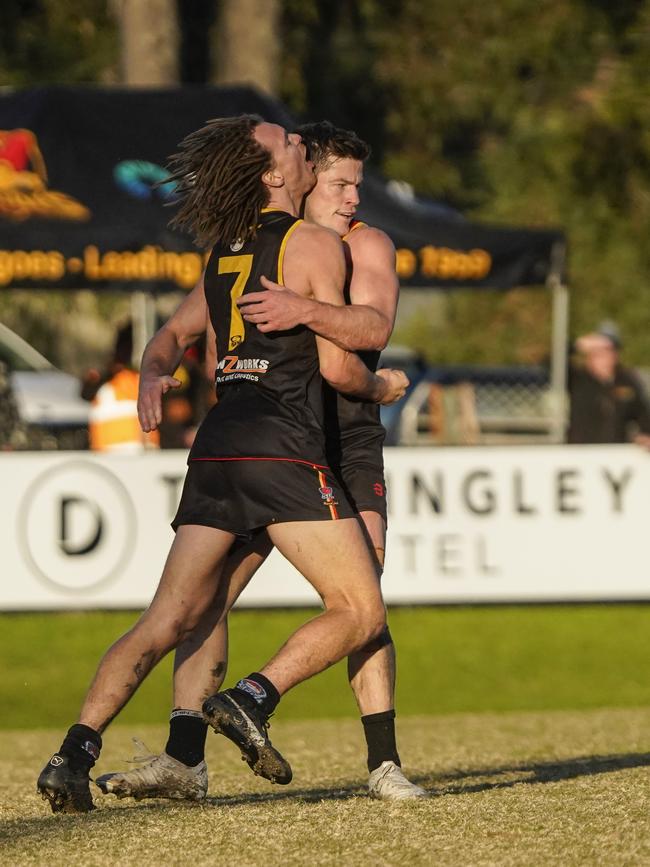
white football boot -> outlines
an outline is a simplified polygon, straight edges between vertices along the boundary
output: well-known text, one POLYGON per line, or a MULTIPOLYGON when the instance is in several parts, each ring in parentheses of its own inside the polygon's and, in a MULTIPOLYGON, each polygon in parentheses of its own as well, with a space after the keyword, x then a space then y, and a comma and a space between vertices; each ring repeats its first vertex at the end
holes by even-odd
MULTIPOLYGON (((119 798, 132 797, 138 800, 149 798, 164 798, 199 801, 205 799, 208 787, 208 778, 206 762, 202 761, 194 767, 189 767, 164 752, 159 755, 142 756, 133 760, 148 762, 141 767, 129 771, 108 773, 95 778, 95 782, 104 794, 114 794, 119 798)), ((139 747, 143 745, 134 738, 139 747)))
POLYGON ((412 783, 407 779, 398 765, 392 761, 384 761, 380 766, 371 772, 368 785, 369 797, 386 800, 402 800, 429 797, 429 793, 423 788, 412 783))

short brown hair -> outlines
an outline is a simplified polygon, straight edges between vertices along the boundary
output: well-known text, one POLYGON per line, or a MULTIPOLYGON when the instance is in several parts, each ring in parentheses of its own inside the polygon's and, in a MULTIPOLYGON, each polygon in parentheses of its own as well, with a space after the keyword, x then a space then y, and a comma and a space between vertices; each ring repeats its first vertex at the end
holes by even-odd
POLYGON ((306 145, 311 159, 317 172, 327 169, 334 160, 341 158, 351 158, 363 162, 370 156, 370 146, 357 136, 356 132, 336 127, 329 121, 303 124, 296 129, 306 145))
POLYGON ((218 242, 229 243, 238 240, 247 241, 255 236, 260 210, 268 203, 268 191, 261 179, 263 174, 273 166, 270 152, 259 144, 253 136, 254 128, 263 122, 261 117, 254 115, 242 115, 237 117, 219 118, 211 120, 202 128, 188 135, 179 145, 179 152, 171 156, 168 164, 172 175, 164 183, 175 182, 179 209, 169 225, 190 232, 198 246, 208 249, 218 242))

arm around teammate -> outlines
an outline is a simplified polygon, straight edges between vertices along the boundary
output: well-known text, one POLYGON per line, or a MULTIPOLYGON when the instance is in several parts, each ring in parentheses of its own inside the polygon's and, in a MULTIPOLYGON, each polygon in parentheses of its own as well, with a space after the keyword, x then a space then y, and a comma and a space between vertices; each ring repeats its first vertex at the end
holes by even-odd
MULTIPOLYGON (((346 263, 342 242, 334 231, 312 224, 302 223, 288 242, 285 258, 284 273, 286 280, 298 289, 303 297, 320 302, 345 312, 343 289, 346 277, 346 263)), ((393 403, 402 397, 408 385, 408 380, 402 371, 383 370, 380 375, 374 373, 352 352, 343 349, 331 341, 317 334, 316 339, 322 376, 337 390, 373 402, 385 404, 393 403)))

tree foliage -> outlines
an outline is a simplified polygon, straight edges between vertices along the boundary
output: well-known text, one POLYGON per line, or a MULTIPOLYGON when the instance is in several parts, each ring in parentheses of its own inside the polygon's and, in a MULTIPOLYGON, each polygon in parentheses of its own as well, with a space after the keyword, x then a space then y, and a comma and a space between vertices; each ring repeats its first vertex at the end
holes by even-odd
MULTIPOLYGON (((342 5, 332 0, 286 0, 285 12, 290 51, 286 62, 283 94, 294 109, 354 127, 372 143, 377 164, 386 175, 409 181, 418 191, 451 202, 476 219, 500 223, 564 227, 570 240, 573 331, 591 329, 603 318, 616 319, 622 327, 631 360, 646 364, 650 361, 648 235, 650 215, 650 89, 647 72, 650 55, 650 2, 646 0, 538 0, 503 0, 489 5, 473 0, 382 0, 356 0, 342 5)), ((502 355, 494 335, 502 331, 471 323, 473 348, 479 355, 502 355)), ((481 307, 487 316, 490 301, 458 297, 447 304, 450 322, 481 307)), ((532 302, 528 293, 519 293, 521 326, 525 326, 532 302)), ((513 306, 513 300, 494 300, 496 320, 513 306)), ((466 354, 443 336, 444 356, 466 354)), ((524 338, 521 352, 526 355, 530 347, 524 338)), ((423 326, 414 322, 412 337, 423 326)), ((442 347, 432 341, 432 355, 442 347)))
MULTIPOLYGON (((280 95, 299 118, 328 119, 355 129, 372 144, 374 165, 387 175, 410 182, 418 192, 452 203, 473 219, 506 224, 564 228, 569 239, 573 332, 591 329, 604 317, 619 321, 632 363, 649 364, 650 248, 646 241, 650 227, 650 0, 502 0, 489 4, 473 0, 282 0, 280 95)), ((0 73, 3 83, 16 85, 105 80, 117 66, 117 37, 105 0, 4 0, 0 36, 0 73)), ((529 330, 542 314, 543 298, 523 292, 504 298, 486 294, 480 301, 461 294, 446 301, 444 318, 432 322, 431 357, 466 360, 469 350, 481 358, 530 360, 531 347, 543 345, 529 330), (454 332, 462 321, 462 340, 454 332)), ((206 17, 210 0, 195 4, 206 17)), ((185 26, 191 4, 182 4, 185 26)), ((220 3, 211 4, 217 24, 220 3)), ((418 342, 425 342, 421 324, 418 342)))
POLYGON ((115 79, 117 62, 117 33, 106 0, 10 0, 3 0, 0 15, 0 84, 15 86, 31 86, 42 84, 110 81, 115 79))

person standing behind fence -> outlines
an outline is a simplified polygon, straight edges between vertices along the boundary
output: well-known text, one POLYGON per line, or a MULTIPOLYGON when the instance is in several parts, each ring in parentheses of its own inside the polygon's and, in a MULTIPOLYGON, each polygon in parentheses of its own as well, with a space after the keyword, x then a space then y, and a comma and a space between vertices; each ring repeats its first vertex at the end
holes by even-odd
MULTIPOLYGON (((159 432, 142 433, 137 413, 137 401, 139 381, 139 374, 133 367, 131 362, 133 346, 132 337, 132 327, 130 323, 118 331, 112 360, 104 381, 95 392, 89 413, 89 444, 92 451, 120 453, 138 453, 147 448, 159 448, 159 432)), ((85 381, 82 394, 90 395, 91 382, 85 381)))
POLYGON ((617 332, 610 328, 602 327, 599 331, 580 336, 575 343, 576 361, 570 372, 569 391, 571 404, 568 442, 576 444, 595 444, 635 442, 645 447, 650 447, 650 402, 641 382, 637 375, 620 362, 621 342, 617 332))
POLYGON ((191 447, 199 425, 216 400, 214 386, 214 369, 208 377, 205 366, 205 336, 187 349, 173 377, 180 382, 180 386, 169 391, 164 395, 162 405, 162 421, 159 427, 160 449, 187 449, 191 447))

